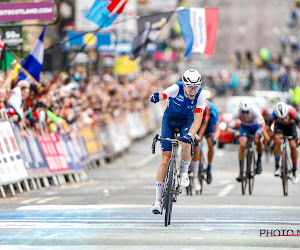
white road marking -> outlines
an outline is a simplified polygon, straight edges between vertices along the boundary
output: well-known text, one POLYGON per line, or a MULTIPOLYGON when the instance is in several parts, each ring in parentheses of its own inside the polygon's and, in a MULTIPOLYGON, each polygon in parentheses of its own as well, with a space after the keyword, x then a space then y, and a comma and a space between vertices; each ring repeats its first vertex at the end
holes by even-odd
POLYGON ((218 195, 219 197, 223 197, 227 195, 234 187, 236 185, 232 184, 230 184, 226 186, 218 195))
POLYGON ((110 194, 108 189, 104 189, 103 192, 106 197, 108 197, 110 194))
MULTIPOLYGON (((108 204, 106 205, 36 205, 22 206, 16 209, 18 211, 42 211, 65 210, 84 210, 88 209, 90 210, 113 209, 150 209, 151 205, 141 205, 135 204, 137 205, 121 204, 108 204)), ((300 206, 268 206, 256 205, 258 206, 250 205, 179 205, 175 204, 174 208, 183 209, 245 209, 254 210, 258 209, 273 210, 300 210, 300 206)))
POLYGON ((222 150, 218 150, 217 152, 216 150, 216 155, 221 157, 224 156, 224 152, 222 150))
POLYGON ((51 197, 43 199, 38 201, 37 204, 43 204, 49 201, 55 200, 60 198, 56 196, 57 197, 51 197))
POLYGON ((54 234, 50 235, 42 238, 44 239, 48 239, 53 238, 60 235, 61 234, 54 234))
MULTIPOLYGON (((157 229, 157 226, 153 224, 163 223, 163 218, 156 220, 95 220, 83 220, 79 221, 73 220, 69 222, 48 222, 44 220, 36 221, 31 220, 25 221, 16 220, 6 221, 0 221, 0 229, 15 228, 24 228, 29 229, 34 228, 51 229, 55 228, 56 229, 76 229, 106 229, 106 230, 110 228, 114 229, 119 228, 135 228, 133 229, 142 228, 149 228, 157 229)), ((196 225, 199 230, 199 224, 203 224, 212 223, 219 225, 224 224, 233 227, 229 224, 238 224, 242 225, 245 224, 254 226, 255 225, 258 227, 274 225, 283 225, 298 226, 300 221, 264 221, 242 220, 217 220, 213 219, 208 221, 202 220, 196 220, 192 219, 190 220, 173 220, 172 224, 190 225, 191 226, 196 225)))
POLYGON ((22 201, 22 202, 19 203, 21 204, 27 204, 31 202, 36 201, 40 199, 42 199, 42 197, 38 197, 34 198, 22 201))

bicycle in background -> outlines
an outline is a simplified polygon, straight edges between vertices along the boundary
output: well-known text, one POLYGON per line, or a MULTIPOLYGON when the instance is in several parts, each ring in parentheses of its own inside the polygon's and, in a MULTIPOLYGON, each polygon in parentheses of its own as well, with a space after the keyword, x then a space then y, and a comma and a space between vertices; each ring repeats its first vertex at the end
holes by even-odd
MULTIPOLYGON (((199 165, 198 180, 199 178, 200 187, 200 191, 196 191, 196 194, 202 194, 203 190, 203 184, 205 180, 206 182, 206 170, 207 170, 205 166, 205 161, 204 152, 202 146, 202 142, 199 142, 198 145, 200 153, 199 165)), ((193 195, 193 176, 190 175, 190 184, 186 189, 187 195, 193 195)), ((197 144, 193 145, 196 146, 197 146, 197 144)))
POLYGON ((288 196, 288 180, 291 180, 290 175, 290 174, 292 170, 292 166, 289 154, 288 153, 288 149, 287 145, 288 140, 294 139, 294 137, 292 136, 274 136, 275 139, 283 139, 283 143, 281 145, 281 161, 280 159, 281 165, 281 177, 282 181, 283 191, 284 196, 288 196))
POLYGON ((242 187, 242 194, 245 195, 247 186, 247 183, 250 196, 253 192, 254 184, 254 179, 256 171, 256 163, 255 148, 254 141, 255 135, 241 135, 247 137, 247 144, 246 151, 245 151, 243 164, 242 177, 241 183, 242 187))

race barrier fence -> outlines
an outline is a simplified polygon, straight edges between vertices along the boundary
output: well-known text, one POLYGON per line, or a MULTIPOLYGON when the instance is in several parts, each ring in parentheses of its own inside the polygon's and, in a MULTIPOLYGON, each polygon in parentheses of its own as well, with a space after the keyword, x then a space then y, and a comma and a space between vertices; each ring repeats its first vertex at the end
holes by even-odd
POLYGON ((87 179, 86 170, 92 169, 104 164, 106 160, 112 159, 129 148, 133 140, 141 138, 154 131, 159 124, 165 107, 163 103, 150 106, 139 112, 135 112, 111 119, 104 126, 86 125, 68 136, 52 132, 48 129, 40 129, 26 128, 26 135, 20 131, 18 125, 2 117, 0 121, 0 188, 1 196, 5 197, 9 194, 13 196, 24 191, 29 191, 51 186, 83 181, 87 179))

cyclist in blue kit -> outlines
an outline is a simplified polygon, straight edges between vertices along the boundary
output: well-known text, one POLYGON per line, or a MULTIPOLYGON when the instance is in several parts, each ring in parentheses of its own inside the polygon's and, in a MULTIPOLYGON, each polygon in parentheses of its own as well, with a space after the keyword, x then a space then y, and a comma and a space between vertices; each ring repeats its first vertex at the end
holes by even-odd
MULTIPOLYGON (((206 103, 206 99, 205 94, 202 90, 201 86, 202 82, 202 78, 198 71, 194 69, 189 69, 182 75, 182 80, 172 85, 161 93, 155 93, 150 97, 150 101, 154 103, 167 99, 168 105, 164 113, 162 121, 161 138, 174 138, 175 131, 176 127, 180 129, 180 138, 179 140, 182 145, 183 152, 182 153, 182 157, 180 179, 180 187, 187 187, 189 184, 189 180, 188 171, 191 160, 191 147, 189 143, 194 140, 195 135, 200 127, 202 121, 203 113, 206 103)), ((162 193, 164 189, 166 173, 171 154, 171 142, 161 142, 162 158, 156 176, 156 199, 151 210, 155 214, 160 214, 162 207, 162 193)))

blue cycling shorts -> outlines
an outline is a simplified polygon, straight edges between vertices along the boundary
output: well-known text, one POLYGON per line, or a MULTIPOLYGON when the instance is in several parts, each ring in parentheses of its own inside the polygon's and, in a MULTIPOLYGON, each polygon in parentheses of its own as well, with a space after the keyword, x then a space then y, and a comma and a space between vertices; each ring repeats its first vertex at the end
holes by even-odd
MULTIPOLYGON (((174 139, 175 130, 177 127, 180 131, 180 136, 182 137, 186 135, 188 133, 191 126, 194 120, 194 115, 192 114, 186 119, 174 117, 172 117, 164 115, 162 120, 161 137, 162 138, 167 138, 174 139)), ((171 151, 172 147, 170 142, 165 141, 161 141, 161 149, 163 152, 167 151, 171 151)))
POLYGON ((209 121, 206 129, 204 133, 205 138, 207 138, 211 137, 211 136, 215 131, 214 125, 215 126, 213 122, 211 121, 209 121))
POLYGON ((261 129, 259 125, 257 124, 249 126, 248 126, 241 124, 240 129, 240 136, 255 135, 255 133, 261 134, 261 129))

